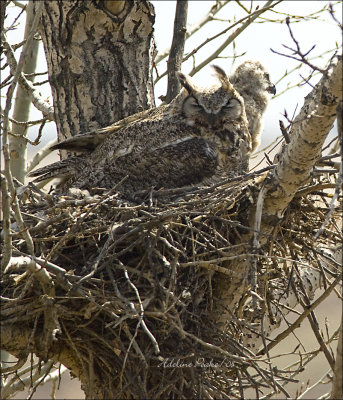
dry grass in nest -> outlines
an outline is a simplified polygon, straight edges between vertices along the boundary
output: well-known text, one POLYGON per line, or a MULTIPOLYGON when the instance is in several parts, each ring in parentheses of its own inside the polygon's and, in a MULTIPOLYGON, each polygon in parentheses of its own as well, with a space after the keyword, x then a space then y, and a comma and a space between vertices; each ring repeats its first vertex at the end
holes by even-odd
MULTIPOLYGON (((102 378, 102 384, 119 398, 137 398, 188 397, 240 397, 247 387, 273 386, 269 368, 263 369, 249 350, 242 345, 242 329, 232 309, 232 321, 226 331, 221 330, 212 317, 216 301, 214 287, 224 271, 219 272, 224 259, 243 250, 249 254, 250 243, 242 243, 242 236, 248 233, 249 210, 255 201, 260 185, 256 180, 258 173, 229 181, 225 184, 199 189, 168 190, 146 194, 144 202, 136 203, 121 200, 115 191, 84 197, 82 193, 59 197, 41 194, 32 186, 26 192, 29 198, 22 208, 40 260, 49 260, 45 265, 54 288, 54 294, 48 296, 34 277, 23 270, 8 271, 3 277, 3 296, 13 299, 2 306, 6 321, 21 324, 47 341, 40 344, 42 359, 56 353, 56 346, 68 348, 73 354, 84 375, 89 374, 89 362, 102 378), (60 272, 56 266, 61 266, 65 272, 60 272)), ((328 204, 315 205, 314 201, 324 194, 302 192, 294 199, 278 228, 276 240, 263 249, 264 261, 258 264, 261 295, 267 298, 278 282, 289 280, 289 265, 279 260, 298 258, 312 262, 316 259, 313 236, 325 220, 328 204)), ((332 218, 319 240, 327 245, 337 242, 337 234, 334 230, 335 223, 332 218)), ((26 245, 17 235, 13 242, 15 247, 14 255, 22 255, 26 245)), ((311 185, 318 185, 325 179, 322 177, 311 185)))

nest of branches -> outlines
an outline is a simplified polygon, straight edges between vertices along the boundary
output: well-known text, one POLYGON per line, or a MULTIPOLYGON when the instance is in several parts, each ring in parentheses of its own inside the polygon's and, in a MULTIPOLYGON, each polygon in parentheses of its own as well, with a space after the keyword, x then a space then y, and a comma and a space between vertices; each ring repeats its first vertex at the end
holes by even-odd
MULTIPOLYGON (((9 268, 3 276, 3 295, 11 301, 3 302, 2 311, 5 319, 31 331, 32 347, 41 359, 63 359, 66 349, 73 355, 72 371, 82 378, 96 371, 92 379, 101 379, 101 385, 120 398, 242 397, 243 389, 273 385, 269 369, 258 364, 252 352, 242 344, 244 325, 235 310, 229 310, 230 322, 223 328, 217 321, 216 308, 219 301, 216 286, 224 277, 230 285, 230 275, 225 273, 226 263, 238 254, 251 253, 250 231, 251 213, 259 191, 262 173, 251 173, 211 187, 168 190, 147 193, 137 202, 123 200, 115 191, 93 194, 81 192, 60 196, 43 194, 30 184, 23 193, 22 212, 40 258, 30 257, 44 268, 31 270, 24 266, 9 268), (43 269, 45 273, 43 278, 39 276, 43 269), (33 344, 36 336, 41 340, 33 344)), ((327 195, 321 188, 333 183, 323 174, 298 192, 276 230, 276 239, 259 251, 265 259, 257 264, 260 293, 263 299, 272 298, 269 292, 281 281, 290 281, 289 264, 280 260, 299 259, 314 263, 317 258, 314 243, 314 235, 324 223, 330 206, 327 195)), ((338 242, 333 211, 319 239, 326 244, 338 242)), ((26 256, 26 246, 19 233, 13 237, 14 256, 26 256)))

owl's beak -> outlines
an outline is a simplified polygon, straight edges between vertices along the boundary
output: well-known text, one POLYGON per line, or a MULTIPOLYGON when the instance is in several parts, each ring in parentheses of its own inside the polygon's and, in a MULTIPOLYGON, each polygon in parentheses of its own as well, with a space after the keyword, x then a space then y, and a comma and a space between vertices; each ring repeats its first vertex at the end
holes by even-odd
POLYGON ((276 89, 275 85, 271 84, 267 89, 268 92, 274 95, 276 94, 276 89))
POLYGON ((213 127, 218 121, 218 117, 217 114, 207 113, 206 112, 206 117, 209 125, 213 127))

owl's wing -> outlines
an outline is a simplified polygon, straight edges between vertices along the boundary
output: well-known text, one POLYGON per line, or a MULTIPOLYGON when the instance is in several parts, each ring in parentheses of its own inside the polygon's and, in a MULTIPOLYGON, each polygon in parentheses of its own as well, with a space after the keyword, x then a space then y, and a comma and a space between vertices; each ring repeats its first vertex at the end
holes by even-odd
POLYGON ((142 121, 148 118, 153 118, 155 114, 159 113, 160 114, 165 106, 160 107, 151 109, 140 112, 125 118, 109 126, 102 128, 83 134, 79 134, 58 143, 49 149, 54 150, 61 149, 79 153, 90 152, 94 151, 105 139, 107 137, 123 128, 126 128, 129 124, 134 123, 138 121, 142 121))
POLYGON ((66 150, 79 153, 90 152, 94 151, 104 140, 108 134, 114 132, 121 128, 120 127, 113 127, 111 131, 103 132, 98 130, 84 134, 80 134, 67 139, 54 145, 50 147, 50 150, 55 150, 59 149, 62 150, 66 150))
POLYGON ((152 186, 159 188, 163 187, 168 188, 196 184, 214 175, 217 169, 219 161, 218 153, 215 145, 210 143, 204 139, 198 137, 194 137, 182 141, 151 149, 148 154, 139 154, 131 153, 117 159, 115 171, 121 171, 122 176, 129 175, 128 182, 135 190, 146 189, 152 186))
POLYGON ((35 170, 30 172, 27 176, 31 177, 35 177, 34 181, 37 182, 43 181, 47 179, 60 178, 64 179, 68 179, 74 175, 76 171, 76 167, 80 165, 80 162, 85 158, 82 156, 74 156, 54 163, 35 170))

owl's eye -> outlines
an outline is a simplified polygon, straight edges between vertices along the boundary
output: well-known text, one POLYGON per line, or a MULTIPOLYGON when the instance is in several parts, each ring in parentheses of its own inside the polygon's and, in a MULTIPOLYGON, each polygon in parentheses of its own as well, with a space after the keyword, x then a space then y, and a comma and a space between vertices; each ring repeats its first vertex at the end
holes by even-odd
POLYGON ((228 117, 233 118, 237 118, 241 116, 242 112, 242 106, 239 100, 232 98, 222 107, 222 109, 226 114, 228 117))
POLYGON ((240 107, 240 103, 237 99, 233 98, 231 99, 229 99, 227 103, 222 107, 225 109, 231 109, 235 107, 240 107))
POLYGON ((198 103, 198 100, 194 97, 190 96, 188 99, 188 105, 194 108, 195 108, 199 109, 203 107, 198 103))
POLYGON ((199 104, 197 100, 192 96, 190 96, 186 98, 183 104, 182 110, 184 115, 187 117, 190 117, 194 115, 194 113, 200 110, 202 110, 202 108, 199 104))

